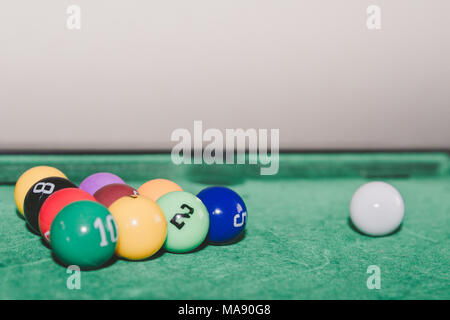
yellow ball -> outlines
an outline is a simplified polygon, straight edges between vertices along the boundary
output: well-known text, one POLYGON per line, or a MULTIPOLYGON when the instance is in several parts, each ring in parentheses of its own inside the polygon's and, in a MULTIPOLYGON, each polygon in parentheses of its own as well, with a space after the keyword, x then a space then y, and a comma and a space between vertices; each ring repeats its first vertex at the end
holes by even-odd
POLYGON ((116 254, 121 257, 131 260, 139 260, 147 258, 156 253, 163 245, 165 241, 167 232, 167 225, 164 214, 158 204, 150 199, 139 195, 132 195, 123 197, 115 201, 109 208, 109 209, 117 224, 119 236, 116 250, 116 254))
POLYGON ((152 200, 156 201, 162 196, 170 192, 177 191, 183 191, 183 189, 178 185, 176 183, 166 179, 155 179, 148 181, 138 188, 138 193, 152 200))
POLYGON ((23 207, 25 198, 27 193, 32 186, 37 182, 42 179, 50 177, 59 177, 67 179, 66 175, 59 170, 55 168, 47 166, 39 166, 26 170, 20 177, 17 181, 15 186, 14 195, 16 206, 20 213, 24 216, 24 211, 23 207))

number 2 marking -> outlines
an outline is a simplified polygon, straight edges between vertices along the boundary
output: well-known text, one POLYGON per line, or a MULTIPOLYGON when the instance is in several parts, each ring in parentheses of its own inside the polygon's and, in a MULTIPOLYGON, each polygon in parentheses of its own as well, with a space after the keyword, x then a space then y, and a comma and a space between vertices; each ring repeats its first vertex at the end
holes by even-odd
MULTIPOLYGON (((111 242, 113 243, 117 242, 118 238, 117 234, 116 233, 117 227, 112 215, 108 215, 106 219, 106 223, 108 231, 109 231, 110 237, 111 242)), ((97 218, 94 222, 94 227, 99 230, 101 238, 100 247, 104 247, 108 245, 108 240, 107 242, 105 228, 103 222, 101 218, 97 218)))
POLYGON ((170 221, 174 226, 180 230, 182 229, 185 224, 185 222, 178 223, 180 222, 176 221, 181 218, 190 218, 190 216, 194 213, 194 209, 188 205, 187 204, 183 204, 180 208, 182 209, 186 209, 186 208, 190 211, 187 213, 176 213, 170 221))

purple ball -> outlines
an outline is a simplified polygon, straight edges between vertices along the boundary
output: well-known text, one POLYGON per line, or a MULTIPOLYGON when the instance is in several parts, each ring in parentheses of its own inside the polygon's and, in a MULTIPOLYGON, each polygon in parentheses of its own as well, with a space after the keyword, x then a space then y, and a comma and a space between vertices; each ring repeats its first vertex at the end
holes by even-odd
POLYGON ((121 178, 114 174, 105 172, 96 173, 89 176, 83 180, 79 186, 79 188, 87 192, 92 195, 97 191, 103 187, 107 185, 117 183, 122 184, 126 184, 121 178))

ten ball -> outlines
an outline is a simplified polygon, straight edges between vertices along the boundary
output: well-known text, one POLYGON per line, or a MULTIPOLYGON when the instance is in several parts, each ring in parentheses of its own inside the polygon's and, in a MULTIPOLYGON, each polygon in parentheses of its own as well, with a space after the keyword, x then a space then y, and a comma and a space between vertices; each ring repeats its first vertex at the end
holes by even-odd
POLYGON ((230 189, 225 187, 215 186, 217 187, 209 187, 201 191, 197 196, 204 204, 209 212, 210 222, 210 227, 208 237, 211 242, 216 243, 226 243, 235 239, 242 233, 245 228, 248 219, 247 210, 244 201, 237 193, 230 189))
POLYGON ((391 233, 397 229, 402 222, 404 215, 404 202, 400 193, 392 185, 382 182, 371 182, 363 185, 358 188, 351 199, 350 208, 350 215, 353 225, 363 233, 372 236, 382 236, 391 233))
POLYGON ((113 257, 117 245, 118 233, 117 227, 114 219, 107 209, 102 205, 96 202, 90 201, 77 201, 63 208, 60 213, 56 216, 52 224, 50 234, 50 243, 56 257, 65 265, 76 265, 82 268, 90 269, 100 267, 113 257))
POLYGON ((26 220, 30 226, 35 232, 39 233, 39 213, 41 208, 44 203, 51 195, 59 190, 67 188, 76 188, 76 185, 70 181, 64 178, 58 177, 51 177, 49 178, 45 178, 39 181, 32 186, 28 192, 25 198, 24 203, 24 215, 26 220))
POLYGON ((66 206, 74 202, 79 201, 85 200, 96 201, 94 197, 88 193, 80 189, 76 188, 66 188, 55 192, 47 198, 43 204, 40 210, 39 215, 39 228, 42 235, 49 242, 49 236, 51 225, 54 219, 61 210, 66 206))

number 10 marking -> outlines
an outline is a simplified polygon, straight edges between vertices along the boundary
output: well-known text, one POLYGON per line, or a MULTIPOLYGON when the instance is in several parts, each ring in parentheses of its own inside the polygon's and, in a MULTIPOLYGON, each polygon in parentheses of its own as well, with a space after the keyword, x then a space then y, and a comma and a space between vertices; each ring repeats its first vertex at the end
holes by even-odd
MULTIPOLYGON (((118 236, 116 233, 117 227, 112 215, 108 215, 106 218, 106 223, 108 231, 109 231, 110 237, 111 242, 113 243, 117 242, 118 238, 118 236)), ((108 245, 108 241, 106 237, 105 227, 101 218, 96 218, 95 222, 94 223, 94 228, 99 229, 101 238, 100 247, 104 247, 108 245)))

